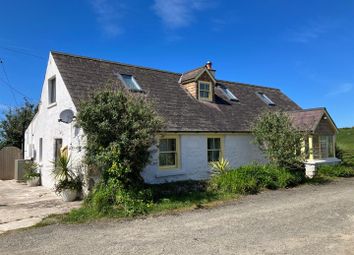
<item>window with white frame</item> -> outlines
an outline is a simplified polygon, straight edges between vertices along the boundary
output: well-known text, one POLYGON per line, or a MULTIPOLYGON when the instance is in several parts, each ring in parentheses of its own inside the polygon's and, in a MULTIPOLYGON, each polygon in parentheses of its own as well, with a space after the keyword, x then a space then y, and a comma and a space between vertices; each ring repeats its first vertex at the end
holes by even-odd
POLYGON ((213 162, 218 161, 220 160, 222 156, 221 139, 222 138, 216 137, 212 137, 207 139, 207 152, 208 162, 213 162))
POLYGON ((54 77, 48 80, 48 98, 49 104, 52 104, 56 102, 56 78, 54 77))
POLYGON ((159 167, 163 169, 166 168, 177 168, 178 166, 178 137, 165 137, 159 139, 159 167))

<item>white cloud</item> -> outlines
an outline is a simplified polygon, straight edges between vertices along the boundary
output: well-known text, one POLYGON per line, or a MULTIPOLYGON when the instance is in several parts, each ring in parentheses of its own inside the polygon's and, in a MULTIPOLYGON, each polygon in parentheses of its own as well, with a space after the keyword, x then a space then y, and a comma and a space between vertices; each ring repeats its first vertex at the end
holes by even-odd
POLYGON ((124 32, 120 22, 125 8, 124 4, 114 1, 104 0, 91 0, 92 6, 97 18, 97 20, 106 35, 110 37, 115 37, 124 32))
POLYGON ((195 19, 195 13, 211 7, 213 5, 207 0, 154 0, 153 8, 157 16, 159 16, 166 27, 173 29, 185 27, 191 24, 195 19))
POLYGON ((332 97, 344 94, 349 92, 353 90, 354 87, 352 83, 344 83, 336 87, 336 89, 329 92, 326 96, 328 97, 332 97))
POLYGON ((291 30, 288 34, 287 39, 292 42, 301 43, 307 43, 311 41, 315 40, 327 33, 332 29, 336 27, 336 24, 323 21, 311 21, 306 25, 302 27, 295 29, 291 30))

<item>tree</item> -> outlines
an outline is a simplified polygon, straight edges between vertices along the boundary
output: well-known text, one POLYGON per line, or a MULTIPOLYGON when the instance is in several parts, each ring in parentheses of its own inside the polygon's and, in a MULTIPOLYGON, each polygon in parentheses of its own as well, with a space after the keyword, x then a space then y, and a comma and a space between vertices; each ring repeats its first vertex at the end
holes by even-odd
POLYGON ((306 134, 298 130, 294 127, 290 118, 285 112, 277 111, 279 112, 273 112, 267 111, 260 115, 253 124, 253 133, 256 143, 259 147, 266 155, 269 161, 273 164, 281 167, 292 168, 296 168, 301 165, 305 157, 304 153, 301 149, 306 134))
POLYGON ((23 106, 19 107, 11 108, 5 113, 5 118, 0 123, 0 148, 7 146, 14 146, 22 149, 23 151, 24 137, 25 130, 26 130, 33 118, 38 108, 33 104, 27 101, 25 101, 23 106))
POLYGON ((162 121, 157 115, 151 103, 147 101, 145 94, 133 93, 123 89, 107 89, 99 92, 90 99, 81 105, 78 115, 78 125, 82 128, 87 136, 86 157, 87 164, 99 169, 102 175, 103 182, 107 183, 111 179, 119 181, 120 186, 127 187, 141 184, 141 178, 140 173, 149 161, 150 154, 149 149, 154 144, 156 132, 160 130, 162 125, 162 121))

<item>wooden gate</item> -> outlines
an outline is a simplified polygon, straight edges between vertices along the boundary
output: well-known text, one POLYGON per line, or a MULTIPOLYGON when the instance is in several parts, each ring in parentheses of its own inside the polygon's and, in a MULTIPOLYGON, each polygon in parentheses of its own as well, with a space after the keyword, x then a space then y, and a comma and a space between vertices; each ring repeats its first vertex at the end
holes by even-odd
POLYGON ((15 173, 15 160, 18 159, 22 159, 22 155, 21 150, 16 147, 4 147, 4 148, 0 150, 0 180, 5 180, 14 179, 15 173))

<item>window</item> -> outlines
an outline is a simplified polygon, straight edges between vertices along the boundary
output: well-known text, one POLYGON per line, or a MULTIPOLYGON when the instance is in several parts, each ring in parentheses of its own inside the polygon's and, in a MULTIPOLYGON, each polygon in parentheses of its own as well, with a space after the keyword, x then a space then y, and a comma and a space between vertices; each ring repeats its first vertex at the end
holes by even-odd
POLYGON ((159 167, 163 169, 164 168, 177 168, 178 166, 178 141, 177 137, 168 137, 164 138, 159 139, 159 167))
POLYGON ((51 78, 48 82, 48 98, 49 104, 52 104, 56 102, 56 78, 54 77, 55 78, 51 78))
POLYGON ((54 161, 55 163, 58 159, 60 155, 60 151, 62 147, 63 143, 62 139, 55 139, 54 152, 54 161))
POLYGON ((261 92, 257 92, 257 94, 262 100, 263 101, 270 106, 275 106, 276 104, 265 94, 261 92))
POLYGON ((208 138, 207 141, 207 146, 208 162, 220 161, 218 160, 220 160, 222 156, 221 143, 221 138, 217 138, 213 137, 215 138, 208 138))
POLYGON ((121 74, 122 79, 125 85, 129 90, 136 91, 142 91, 141 87, 139 85, 135 79, 132 75, 121 74))
POLYGON ((209 82, 199 82, 199 99, 205 100, 212 101, 212 84, 209 82))
POLYGON ((218 85, 217 87, 219 88, 230 101, 236 101, 238 102, 239 100, 227 87, 222 85, 218 85))
POLYGON ((321 159, 326 158, 334 157, 334 149, 333 136, 319 136, 319 151, 320 157, 321 159))
POLYGON ((42 160, 43 150, 43 138, 40 138, 39 141, 39 162, 43 161, 42 160))

